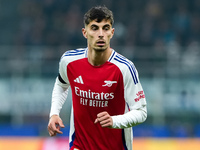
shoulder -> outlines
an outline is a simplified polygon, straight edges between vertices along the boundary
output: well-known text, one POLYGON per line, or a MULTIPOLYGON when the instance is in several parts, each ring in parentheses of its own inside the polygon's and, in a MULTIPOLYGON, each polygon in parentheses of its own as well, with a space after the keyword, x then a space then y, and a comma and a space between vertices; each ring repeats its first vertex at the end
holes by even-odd
POLYGON ((68 79, 67 78, 67 72, 66 72, 68 64, 70 64, 70 63, 75 61, 86 57, 87 55, 87 48, 78 48, 80 49, 69 50, 64 53, 61 58, 59 64, 59 71, 60 75, 65 82, 67 83, 68 79))
POLYGON ((61 58, 61 59, 67 57, 75 57, 78 56, 76 57, 81 56, 85 54, 86 54, 87 50, 87 48, 78 48, 80 49, 69 50, 64 53, 61 58))
POLYGON ((125 75, 126 77, 128 76, 132 78, 135 84, 139 83, 138 82, 138 73, 136 68, 133 62, 127 58, 120 54, 116 52, 115 53, 115 54, 112 59, 111 62, 118 66, 121 71, 124 77, 125 75))
POLYGON ((76 60, 83 58, 85 58, 87 55, 87 48, 78 48, 80 49, 69 50, 65 52, 62 56, 60 60, 60 62, 64 62, 69 63, 76 60))
POLYGON ((120 54, 116 52, 115 53, 112 58, 111 61, 113 63, 119 67, 121 68, 119 69, 131 70, 129 69, 134 70, 136 69, 133 62, 127 58, 120 54))

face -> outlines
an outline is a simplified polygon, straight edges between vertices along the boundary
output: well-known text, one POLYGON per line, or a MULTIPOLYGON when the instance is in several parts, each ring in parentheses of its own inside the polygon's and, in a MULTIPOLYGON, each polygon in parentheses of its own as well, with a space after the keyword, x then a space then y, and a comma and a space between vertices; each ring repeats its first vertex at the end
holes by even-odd
POLYGON ((91 49, 98 51, 104 51, 109 48, 110 48, 110 40, 113 36, 114 32, 114 28, 112 28, 112 24, 111 26, 109 19, 108 21, 104 20, 100 21, 102 22, 97 22, 94 20, 93 20, 84 28, 82 30, 84 36, 87 40, 88 44, 88 48, 91 49))

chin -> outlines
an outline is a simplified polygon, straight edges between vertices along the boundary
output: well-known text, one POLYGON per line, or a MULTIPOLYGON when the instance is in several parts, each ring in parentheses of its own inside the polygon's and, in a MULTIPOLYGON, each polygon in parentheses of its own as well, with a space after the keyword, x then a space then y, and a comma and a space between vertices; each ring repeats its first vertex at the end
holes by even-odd
POLYGON ((103 51, 104 51, 108 48, 106 47, 94 47, 95 52, 96 51, 100 51, 98 52, 103 51))

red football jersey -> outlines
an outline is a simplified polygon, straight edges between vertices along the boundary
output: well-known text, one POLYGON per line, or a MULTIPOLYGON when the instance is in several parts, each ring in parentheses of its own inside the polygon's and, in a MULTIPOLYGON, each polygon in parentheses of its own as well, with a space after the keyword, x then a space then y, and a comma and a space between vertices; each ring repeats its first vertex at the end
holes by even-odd
MULTIPOLYGON (((87 49, 76 49, 78 50, 67 51, 62 57, 60 63, 59 72, 62 79, 65 83, 71 85, 72 97, 72 110, 70 128, 70 149, 93 150, 117 150, 132 149, 132 128, 122 124, 120 128, 116 122, 116 129, 110 128, 102 128, 99 123, 95 124, 94 122, 97 117, 97 114, 101 112, 106 111, 112 116, 122 115, 129 111, 134 109, 138 109, 145 106, 146 102, 143 90, 139 80, 137 71, 133 63, 113 50, 112 54, 107 62, 100 66, 94 66, 89 63, 87 57, 87 49)), ((121 121, 123 122, 123 117, 121 121)))

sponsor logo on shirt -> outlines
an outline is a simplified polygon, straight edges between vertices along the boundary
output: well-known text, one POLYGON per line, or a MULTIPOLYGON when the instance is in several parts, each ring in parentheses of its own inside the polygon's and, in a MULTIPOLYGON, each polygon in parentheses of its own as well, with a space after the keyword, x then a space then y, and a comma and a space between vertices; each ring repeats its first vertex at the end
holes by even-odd
POLYGON ((83 105, 94 107, 108 107, 108 104, 109 100, 114 99, 114 94, 113 92, 109 93, 103 93, 105 92, 98 93, 100 92, 91 91, 90 89, 86 91, 87 90, 83 90, 78 87, 75 86, 74 89, 75 87, 75 93, 79 98, 80 96, 80 104, 83 105))

